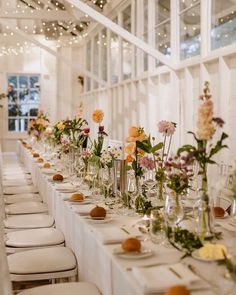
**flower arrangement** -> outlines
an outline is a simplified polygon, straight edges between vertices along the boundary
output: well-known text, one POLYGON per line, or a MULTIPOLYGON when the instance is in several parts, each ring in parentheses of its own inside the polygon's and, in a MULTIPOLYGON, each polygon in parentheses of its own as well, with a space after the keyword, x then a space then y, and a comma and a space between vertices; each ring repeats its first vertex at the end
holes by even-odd
POLYGON ((165 163, 166 177, 166 181, 167 187, 176 193, 176 195, 186 195, 188 190, 189 187, 190 189, 190 180, 193 175, 193 171, 186 161, 186 159, 183 155, 182 157, 175 155, 177 156, 173 156, 169 157, 165 163))
POLYGON ((109 147, 103 151, 101 155, 101 162, 102 166, 107 166, 108 168, 112 168, 113 160, 116 160, 121 159, 122 156, 121 147, 112 147, 114 148, 109 147))
MULTIPOLYGON (((164 199, 163 192, 164 186, 166 179, 166 170, 165 163, 168 157, 170 150, 172 138, 176 128, 176 123, 168 121, 160 121, 158 124, 158 130, 163 136, 164 137, 163 142, 160 142, 156 144, 152 143, 151 140, 150 136, 145 138, 143 141, 137 141, 136 143, 138 148, 148 154, 152 154, 153 160, 152 164, 155 164, 155 169, 156 179, 158 182, 158 191, 159 199, 162 203, 164 199)), ((154 143, 155 139, 153 136, 152 140, 154 143)))
POLYGON ((31 119, 29 122, 28 127, 28 134, 37 138, 38 140, 41 139, 42 134, 44 133, 46 129, 49 125, 49 119, 46 114, 42 113, 44 112, 40 110, 38 113, 37 117, 35 119, 31 119))
POLYGON ((77 147, 81 146, 86 139, 89 133, 89 129, 87 126, 87 121, 82 118, 78 116, 77 116, 73 119, 68 119, 57 122, 53 127, 53 131, 55 144, 63 144, 66 136, 70 142, 70 146, 77 147))
POLYGON ((127 153, 126 162, 128 166, 128 169, 133 169, 135 176, 136 179, 142 176, 144 171, 143 168, 140 163, 140 159, 141 159, 145 152, 142 148, 143 147, 139 148, 139 143, 140 143, 148 138, 147 137, 142 127, 134 127, 134 126, 129 128, 128 135, 126 142, 128 142, 128 144, 125 148, 125 152, 127 153))
POLYGON ((98 136, 97 140, 95 139, 92 141, 91 142, 94 156, 92 160, 95 162, 99 162, 99 160, 102 154, 102 152, 104 141, 104 136, 107 136, 107 134, 104 130, 104 126, 101 125, 101 121, 102 123, 104 116, 104 112, 100 109, 96 109, 92 114, 92 120, 96 123, 98 124, 98 136))
POLYGON ((185 145, 178 150, 178 155, 184 154, 189 164, 197 162, 200 168, 200 172, 202 175, 202 184, 201 188, 202 196, 202 201, 204 204, 202 220, 202 238, 213 233, 210 222, 210 211, 208 191, 207 165, 212 164, 217 164, 213 158, 216 154, 224 148, 227 148, 227 145, 223 144, 224 140, 229 136, 223 132, 218 140, 215 144, 211 143, 217 129, 218 128, 223 127, 224 122, 221 118, 213 117, 213 103, 209 87, 209 82, 205 82, 203 93, 200 97, 200 105, 198 110, 197 129, 196 133, 188 131, 188 133, 192 134, 195 140, 196 145, 185 145))

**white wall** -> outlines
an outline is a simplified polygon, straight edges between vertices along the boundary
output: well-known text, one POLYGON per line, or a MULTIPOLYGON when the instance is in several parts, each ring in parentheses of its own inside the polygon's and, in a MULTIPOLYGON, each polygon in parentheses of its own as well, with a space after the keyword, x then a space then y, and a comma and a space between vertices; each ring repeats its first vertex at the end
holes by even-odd
MULTIPOLYGON (((56 69, 57 66, 55 57, 45 51, 40 49, 41 48, 33 47, 30 49, 30 53, 19 54, 19 55, 0 56, 0 93, 6 93, 7 87, 7 73, 34 73, 41 74, 41 109, 48 113, 51 120, 55 122, 57 115, 57 91, 56 86, 57 82, 56 69)), ((16 146, 16 139, 26 136, 26 134, 8 132, 7 109, 7 99, 4 99, 4 108, 0 112, 0 125, 0 138, 2 143, 3 151, 14 151, 16 146)))

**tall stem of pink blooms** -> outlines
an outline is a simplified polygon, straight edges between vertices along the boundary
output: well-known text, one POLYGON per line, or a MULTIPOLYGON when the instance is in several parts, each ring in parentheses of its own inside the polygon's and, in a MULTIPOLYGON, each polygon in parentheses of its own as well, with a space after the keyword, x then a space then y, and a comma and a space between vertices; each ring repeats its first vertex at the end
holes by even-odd
POLYGON ((161 165, 163 168, 164 157, 165 151, 165 147, 166 143, 167 133, 165 132, 163 145, 162 154, 161 165))
POLYGON ((172 133, 170 136, 168 148, 167 152, 166 159, 168 159, 168 157, 170 149, 172 138, 172 133))

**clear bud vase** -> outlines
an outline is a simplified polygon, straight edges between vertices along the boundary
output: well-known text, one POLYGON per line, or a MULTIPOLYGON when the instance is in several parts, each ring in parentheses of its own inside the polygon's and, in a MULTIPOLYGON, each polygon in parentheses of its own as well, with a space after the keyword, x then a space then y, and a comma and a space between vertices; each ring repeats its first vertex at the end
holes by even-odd
POLYGON ((211 203, 208 196, 207 192, 203 191, 201 191, 201 195, 199 200, 195 203, 194 208, 194 213, 197 224, 197 231, 199 235, 203 241, 208 238, 213 236, 214 234, 214 218, 211 203))

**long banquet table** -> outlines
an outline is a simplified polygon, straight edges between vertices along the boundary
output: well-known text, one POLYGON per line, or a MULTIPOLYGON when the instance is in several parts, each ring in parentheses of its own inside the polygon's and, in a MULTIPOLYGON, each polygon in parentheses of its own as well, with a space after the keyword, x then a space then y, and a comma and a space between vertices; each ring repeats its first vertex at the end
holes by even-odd
MULTIPOLYGON (((69 194, 57 192, 53 185, 42 172, 35 160, 27 149, 26 150, 19 141, 17 149, 19 157, 31 174, 33 182, 38 188, 43 198, 44 202, 48 204, 50 214, 55 218, 56 227, 64 233, 67 246, 73 250, 77 258, 79 271, 79 280, 92 282, 96 284, 103 295, 145 295, 138 281, 133 277, 131 269, 135 266, 142 266, 154 263, 174 263, 180 260, 183 253, 175 249, 154 244, 148 240, 144 242, 147 247, 154 250, 154 255, 150 258, 135 260, 125 260, 118 257, 113 254, 113 250, 117 247, 117 244, 105 245, 98 238, 98 233, 104 228, 110 228, 111 232, 114 228, 124 226, 128 229, 133 227, 140 218, 136 217, 121 216, 113 214, 111 222, 104 224, 95 224, 84 218, 74 211, 71 204, 63 199, 69 194)), ((209 263, 198 261, 188 257, 183 260, 193 265, 209 280, 216 281, 220 279, 225 270, 214 262, 209 263)), ((214 294, 210 289, 204 290, 192 291, 191 294, 200 295, 209 295, 214 294)))

